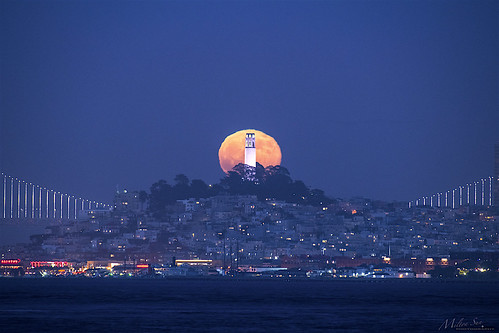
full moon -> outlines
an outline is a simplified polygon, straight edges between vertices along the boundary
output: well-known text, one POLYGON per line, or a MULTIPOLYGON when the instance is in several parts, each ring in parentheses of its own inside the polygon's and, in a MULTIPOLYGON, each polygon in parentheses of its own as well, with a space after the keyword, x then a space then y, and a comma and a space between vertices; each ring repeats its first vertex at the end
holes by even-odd
POLYGON ((220 147, 218 154, 221 168, 226 173, 239 163, 244 163, 245 149, 245 141, 246 133, 255 133, 256 161, 265 167, 272 165, 280 165, 282 156, 280 148, 275 139, 263 132, 253 129, 248 129, 236 132, 226 137, 220 147))

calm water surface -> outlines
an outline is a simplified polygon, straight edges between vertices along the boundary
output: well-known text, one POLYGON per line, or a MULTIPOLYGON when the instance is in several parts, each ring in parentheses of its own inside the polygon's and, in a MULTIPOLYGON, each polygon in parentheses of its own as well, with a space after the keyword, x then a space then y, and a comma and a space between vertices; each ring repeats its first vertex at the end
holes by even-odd
MULTIPOLYGON (((5 332, 181 332, 233 332, 334 332, 437 332, 445 320, 462 319, 466 322, 480 321, 499 332, 499 284, 495 282, 448 282, 421 280, 359 281, 341 280, 262 280, 208 279, 204 280, 92 279, 20 279, 2 278, 0 282, 0 331, 5 332)), ((441 331, 456 331, 449 328, 441 331)))

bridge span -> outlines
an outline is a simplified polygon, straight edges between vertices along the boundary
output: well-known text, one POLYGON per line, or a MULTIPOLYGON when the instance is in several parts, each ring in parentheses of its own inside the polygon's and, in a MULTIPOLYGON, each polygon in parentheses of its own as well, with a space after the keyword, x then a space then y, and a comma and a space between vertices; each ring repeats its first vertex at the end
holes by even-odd
POLYGON ((112 205, 82 197, 77 195, 62 192, 16 177, 1 172, 1 185, 0 218, 7 220, 39 220, 43 219, 48 220, 77 220, 79 212, 87 210, 98 209, 111 209, 112 205))

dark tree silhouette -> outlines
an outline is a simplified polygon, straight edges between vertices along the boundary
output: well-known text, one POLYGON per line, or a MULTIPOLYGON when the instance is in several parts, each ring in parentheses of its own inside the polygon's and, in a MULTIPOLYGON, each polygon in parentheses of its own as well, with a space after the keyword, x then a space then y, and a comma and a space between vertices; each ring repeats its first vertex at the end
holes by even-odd
POLYGON ((140 194, 140 200, 149 197, 149 211, 157 218, 167 216, 166 207, 180 200, 191 198, 207 198, 223 193, 234 195, 256 195, 260 201, 272 199, 305 205, 321 206, 333 202, 319 189, 310 189, 300 180, 294 181, 285 167, 279 166, 270 166, 266 168, 257 163, 256 169, 243 164, 238 164, 222 178, 218 184, 208 185, 202 180, 194 179, 189 184, 189 178, 183 174, 176 175, 174 179, 175 185, 171 186, 164 179, 152 184, 148 197, 145 192, 140 194))
POLYGON ((189 180, 187 176, 183 174, 177 174, 174 179, 175 183, 175 186, 188 186, 189 184, 189 180))
POLYGON ((174 192, 174 196, 176 200, 179 200, 188 199, 190 195, 189 181, 188 177, 183 174, 179 174, 174 177, 175 184, 173 188, 174 192))
POLYGON ((141 204, 141 209, 144 209, 144 205, 149 197, 146 191, 141 190, 138 194, 139 196, 139 200, 141 204))
POLYGON ((209 190, 209 186, 202 180, 198 179, 194 179, 191 181, 190 190, 190 196, 194 198, 206 198, 210 196, 209 190))
POLYGON ((149 209, 157 219, 166 215, 166 205, 170 204, 175 202, 175 198, 173 190, 171 186, 164 180, 160 180, 153 184, 150 189, 149 202, 149 209))
POLYGON ((284 167, 280 166, 271 166, 264 168, 258 163, 256 169, 243 164, 238 164, 230 171, 227 174, 220 182, 225 190, 231 194, 256 194, 259 200, 264 201, 269 198, 294 203, 314 205, 315 206, 328 204, 332 201, 325 196, 323 191, 315 189, 311 190, 301 181, 293 181, 288 170, 284 167))

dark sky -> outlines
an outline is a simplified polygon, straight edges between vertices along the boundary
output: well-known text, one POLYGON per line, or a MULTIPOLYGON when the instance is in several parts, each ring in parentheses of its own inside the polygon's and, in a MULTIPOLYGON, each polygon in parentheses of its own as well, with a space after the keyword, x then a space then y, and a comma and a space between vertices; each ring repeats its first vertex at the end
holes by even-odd
POLYGON ((240 129, 255 128, 272 135, 282 147, 283 163, 294 177, 335 197, 365 196, 375 199, 406 200, 457 186, 492 174, 493 144, 499 140, 499 41, 498 37, 499 1, 310 1, 244 2, 88 1, 5 1, 0 1, 0 113, 0 169, 7 173, 58 190, 109 202, 117 184, 128 189, 146 189, 160 178, 171 181, 178 172, 213 183, 223 176, 218 161, 217 151, 224 137, 240 129))

